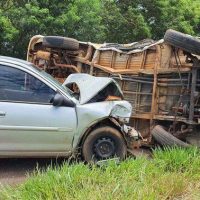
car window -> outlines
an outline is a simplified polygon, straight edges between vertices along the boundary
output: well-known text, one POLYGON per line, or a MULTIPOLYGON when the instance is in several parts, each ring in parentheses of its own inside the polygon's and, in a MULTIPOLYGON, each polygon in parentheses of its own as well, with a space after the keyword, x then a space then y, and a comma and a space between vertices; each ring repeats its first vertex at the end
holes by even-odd
POLYGON ((36 103, 50 103, 52 98, 55 96, 56 92, 47 85, 35 77, 21 70, 12 67, 1 65, 0 66, 0 100, 7 101, 27 102, 36 103))

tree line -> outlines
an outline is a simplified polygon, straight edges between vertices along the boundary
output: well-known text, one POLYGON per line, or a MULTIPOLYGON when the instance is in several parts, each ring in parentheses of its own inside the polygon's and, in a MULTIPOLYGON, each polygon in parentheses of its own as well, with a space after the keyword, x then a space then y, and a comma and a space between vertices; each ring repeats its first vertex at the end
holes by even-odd
POLYGON ((162 38, 166 30, 170 28, 193 35, 198 35, 200 28, 200 0, 61 0, 0 0, 0 55, 7 55, 21 58, 25 58, 28 43, 31 37, 36 34, 47 35, 57 35, 75 38, 82 41, 87 41, 103 43, 103 42, 118 43, 129 43, 147 38, 158 39, 162 38))

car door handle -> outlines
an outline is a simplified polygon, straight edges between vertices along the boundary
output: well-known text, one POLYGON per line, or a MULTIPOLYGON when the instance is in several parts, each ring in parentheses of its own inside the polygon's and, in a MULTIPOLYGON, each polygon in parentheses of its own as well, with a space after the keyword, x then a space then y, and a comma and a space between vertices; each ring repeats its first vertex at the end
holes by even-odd
POLYGON ((6 112, 0 111, 0 117, 5 117, 6 116, 6 112))

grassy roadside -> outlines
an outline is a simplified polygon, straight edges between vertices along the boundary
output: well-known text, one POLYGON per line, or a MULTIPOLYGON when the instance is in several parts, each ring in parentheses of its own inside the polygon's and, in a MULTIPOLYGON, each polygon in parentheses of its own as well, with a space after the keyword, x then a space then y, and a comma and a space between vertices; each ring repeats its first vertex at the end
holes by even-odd
POLYGON ((35 174, 23 184, 15 188, 9 187, 4 187, 0 192, 0 199, 22 199, 26 200, 61 199, 124 199, 142 199, 140 200, 151 199, 200 199, 200 152, 197 148, 185 149, 174 148, 172 149, 165 149, 165 151, 157 150, 154 151, 154 159, 148 160, 144 158, 135 159, 129 159, 119 164, 112 162, 106 167, 92 167, 82 164, 77 164, 71 165, 65 164, 56 169, 51 167, 44 172, 40 171, 35 172, 35 174))

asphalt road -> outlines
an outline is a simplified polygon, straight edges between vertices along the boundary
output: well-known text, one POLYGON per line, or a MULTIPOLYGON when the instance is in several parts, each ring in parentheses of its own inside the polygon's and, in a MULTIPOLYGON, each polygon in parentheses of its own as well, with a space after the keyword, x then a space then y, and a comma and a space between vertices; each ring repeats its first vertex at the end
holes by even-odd
MULTIPOLYGON (((61 158, 57 159, 37 158, 25 158, 15 159, 12 158, 8 159, 0 159, 0 184, 5 185, 10 185, 14 186, 19 184, 26 180, 28 178, 27 174, 31 175, 32 172, 37 168, 41 169, 45 169, 49 166, 51 165, 56 166, 62 165, 65 160, 66 159, 61 158)), ((145 156, 147 159, 151 158, 151 153, 149 149, 136 149, 132 151, 129 153, 134 154, 135 157, 145 156)))
POLYGON ((21 183, 27 179, 27 174, 31 174, 36 168, 43 169, 47 168, 48 166, 52 164, 55 165, 61 165, 64 161, 64 159, 48 159, 44 158, 36 159, 25 158, 23 159, 15 159, 11 158, 13 159, 0 159, 0 183, 3 185, 11 185, 13 186, 21 183))

